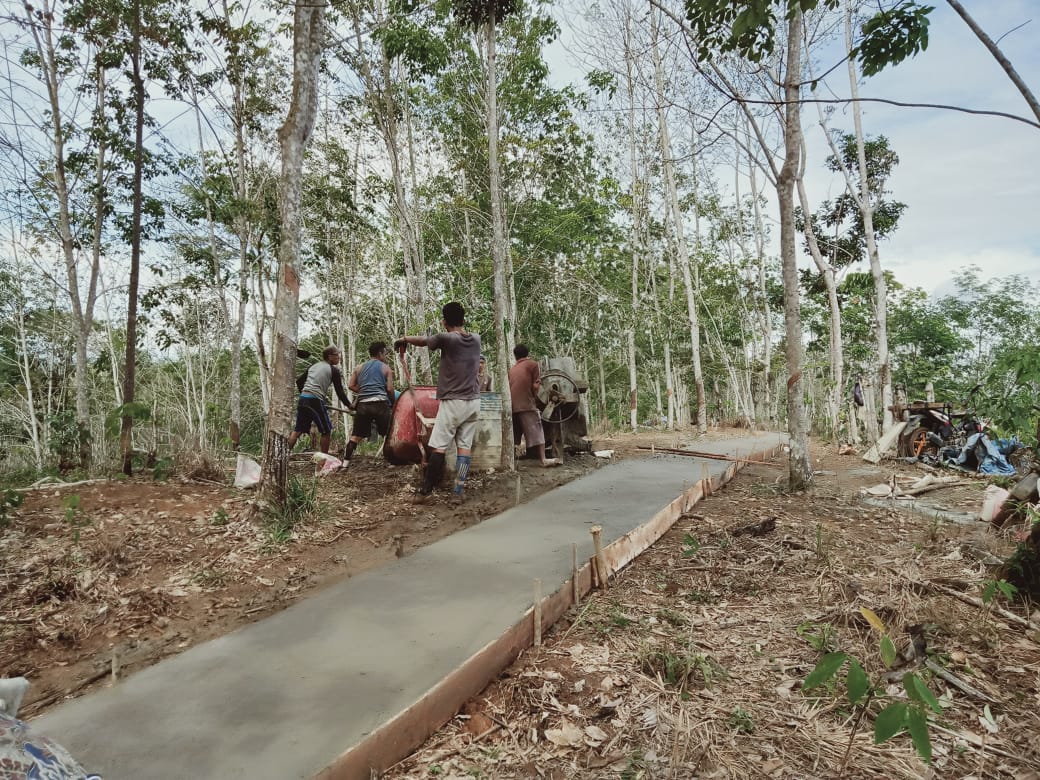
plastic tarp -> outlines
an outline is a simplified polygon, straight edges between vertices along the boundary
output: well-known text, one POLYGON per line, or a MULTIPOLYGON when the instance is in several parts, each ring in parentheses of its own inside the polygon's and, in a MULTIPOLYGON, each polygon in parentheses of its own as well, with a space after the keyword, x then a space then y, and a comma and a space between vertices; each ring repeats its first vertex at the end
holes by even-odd
POLYGON ((995 444, 985 434, 980 432, 969 437, 953 463, 956 467, 966 470, 974 470, 982 474, 1011 476, 1016 474, 1016 470, 1011 466, 995 444))

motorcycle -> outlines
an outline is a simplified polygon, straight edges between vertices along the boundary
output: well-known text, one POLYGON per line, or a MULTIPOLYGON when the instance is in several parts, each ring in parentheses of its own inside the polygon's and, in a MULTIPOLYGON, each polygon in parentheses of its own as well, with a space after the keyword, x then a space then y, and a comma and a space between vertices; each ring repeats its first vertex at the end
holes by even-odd
POLYGON ((988 422, 976 416, 974 398, 982 386, 977 385, 969 391, 968 398, 962 408, 955 410, 949 402, 933 402, 915 401, 906 407, 893 407, 893 412, 908 423, 899 437, 898 450, 900 456, 938 461, 941 449, 964 444, 971 435, 983 432, 988 428, 988 422))

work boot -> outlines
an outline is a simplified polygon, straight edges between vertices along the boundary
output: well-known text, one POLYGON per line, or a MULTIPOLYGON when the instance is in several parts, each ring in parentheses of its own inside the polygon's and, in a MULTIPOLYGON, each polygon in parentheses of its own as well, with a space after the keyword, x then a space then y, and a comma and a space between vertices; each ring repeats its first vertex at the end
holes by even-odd
POLYGON ((431 495, 435 487, 442 481, 445 467, 445 456, 443 452, 432 452, 426 467, 422 486, 418 492, 423 496, 427 496, 431 495))

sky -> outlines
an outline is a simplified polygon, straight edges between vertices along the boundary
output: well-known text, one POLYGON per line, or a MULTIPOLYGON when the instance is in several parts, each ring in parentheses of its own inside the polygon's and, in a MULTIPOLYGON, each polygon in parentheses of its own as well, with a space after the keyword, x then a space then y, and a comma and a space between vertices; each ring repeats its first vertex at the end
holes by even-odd
MULTIPOLYGON (((958 270, 973 264, 981 267, 983 279, 1021 273, 1040 284, 1040 129, 1002 117, 981 116, 930 108, 906 108, 864 103, 863 125, 866 135, 885 135, 901 160, 889 181, 891 197, 908 205, 895 234, 879 246, 883 267, 893 272, 898 282, 940 295, 954 292, 953 280, 958 270)), ((912 103, 928 103, 1007 112, 1035 120, 1027 103, 990 53, 944 0, 936 0, 931 16, 929 48, 915 57, 860 83, 860 95, 912 103)), ((998 45, 1036 96, 1040 91, 1040 0, 962 0, 964 6, 994 41, 1009 33, 998 45)), ((802 119, 808 146, 807 188, 810 201, 817 203, 838 194, 843 183, 822 168, 828 152, 814 107, 806 106, 802 119)), ((562 18, 563 35, 547 57, 558 79, 579 82, 584 71, 567 46, 574 29, 562 18)), ((827 81, 842 98, 848 94, 847 70, 841 66, 827 81)), ((851 110, 838 108, 830 125, 853 132, 851 110)), ((772 236, 778 251, 778 228, 772 236)))

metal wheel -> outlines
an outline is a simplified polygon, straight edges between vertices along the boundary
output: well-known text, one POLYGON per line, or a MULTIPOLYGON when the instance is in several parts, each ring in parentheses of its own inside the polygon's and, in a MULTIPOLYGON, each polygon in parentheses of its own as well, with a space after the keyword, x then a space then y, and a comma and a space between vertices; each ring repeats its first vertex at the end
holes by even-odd
POLYGON ((575 382, 566 374, 557 370, 549 370, 542 374, 540 388, 538 394, 538 401, 544 405, 541 411, 541 419, 546 422, 561 423, 569 420, 577 414, 580 405, 577 401, 579 394, 579 390, 575 382))
POLYGON ((933 456, 938 456, 938 447, 928 440, 928 435, 929 431, 922 427, 917 429, 912 433, 909 445, 911 456, 920 458, 924 453, 933 456))

